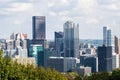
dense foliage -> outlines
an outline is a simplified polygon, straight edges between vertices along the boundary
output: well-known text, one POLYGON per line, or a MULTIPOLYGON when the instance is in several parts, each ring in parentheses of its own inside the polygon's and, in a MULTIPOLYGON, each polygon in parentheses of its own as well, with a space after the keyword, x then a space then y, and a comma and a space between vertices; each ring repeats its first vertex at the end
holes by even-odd
POLYGON ((120 69, 116 69, 116 70, 111 71, 113 72, 104 72, 92 73, 92 75, 90 76, 78 76, 74 79, 77 80, 120 80, 120 69))
POLYGON ((2 51, 0 51, 0 80, 68 80, 66 76, 63 74, 61 74, 55 70, 48 69, 50 68, 45 69, 42 67, 38 68, 34 68, 34 66, 28 64, 27 66, 21 65, 22 64, 18 64, 15 62, 13 63, 10 58, 5 59, 5 58, 2 57, 2 51))

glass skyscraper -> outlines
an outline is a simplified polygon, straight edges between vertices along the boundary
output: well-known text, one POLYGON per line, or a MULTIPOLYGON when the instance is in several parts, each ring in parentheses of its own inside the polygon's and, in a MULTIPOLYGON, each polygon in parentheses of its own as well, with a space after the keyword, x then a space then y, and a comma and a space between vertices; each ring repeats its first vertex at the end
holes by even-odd
POLYGON ((34 16, 32 17, 33 25, 33 39, 45 39, 46 37, 46 30, 45 32, 46 29, 45 16, 34 16))
POLYGON ((99 72, 104 71, 112 71, 112 47, 110 46, 106 46, 102 45, 104 46, 99 46, 98 49, 98 70, 99 72))
POLYGON ((63 32, 55 32, 55 50, 58 58, 59 57, 62 55, 63 51, 63 32))
POLYGON ((112 33, 111 29, 107 28, 109 27, 104 26, 103 29, 103 45, 110 46, 112 46, 112 52, 115 52, 114 45, 114 37, 112 33))
POLYGON ((64 57, 79 57, 79 25, 77 24, 78 25, 74 25, 76 24, 71 21, 68 21, 64 23, 64 57))

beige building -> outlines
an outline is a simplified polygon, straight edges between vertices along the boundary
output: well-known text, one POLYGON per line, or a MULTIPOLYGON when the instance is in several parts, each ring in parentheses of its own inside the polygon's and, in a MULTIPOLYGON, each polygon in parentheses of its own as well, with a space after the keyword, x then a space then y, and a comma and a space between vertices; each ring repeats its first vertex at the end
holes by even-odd
POLYGON ((119 41, 118 37, 115 36, 115 52, 118 54, 120 54, 120 39, 119 41))
POLYGON ((36 65, 35 58, 12 58, 13 62, 15 61, 20 64, 27 66, 27 64, 28 64, 32 65, 36 67, 36 65))

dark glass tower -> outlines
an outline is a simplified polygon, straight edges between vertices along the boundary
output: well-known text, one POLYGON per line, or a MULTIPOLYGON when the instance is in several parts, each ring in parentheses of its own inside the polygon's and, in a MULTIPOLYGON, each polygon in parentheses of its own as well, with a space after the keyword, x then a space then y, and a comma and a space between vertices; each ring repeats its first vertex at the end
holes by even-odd
POLYGON ((46 43, 46 25, 45 16, 33 16, 32 19, 33 24, 32 22, 33 26, 33 34, 32 45, 41 45, 43 49, 43 51, 39 51, 37 55, 38 65, 39 66, 44 66, 45 68, 45 60, 46 62, 45 57, 46 57, 45 54, 45 49, 46 45, 45 47, 46 43))
POLYGON ((79 25, 75 25, 73 22, 69 21, 67 21, 64 25, 64 57, 79 57, 79 25))
POLYGON ((99 72, 104 71, 112 71, 112 47, 110 46, 101 46, 103 47, 98 47, 98 70, 99 72))
POLYGON ((46 30, 45 32, 46 29, 45 16, 34 16, 32 17, 33 25, 33 39, 45 39, 46 37, 46 30))
POLYGON ((63 51, 63 32, 55 32, 55 50, 58 58, 59 57, 62 55, 63 51))

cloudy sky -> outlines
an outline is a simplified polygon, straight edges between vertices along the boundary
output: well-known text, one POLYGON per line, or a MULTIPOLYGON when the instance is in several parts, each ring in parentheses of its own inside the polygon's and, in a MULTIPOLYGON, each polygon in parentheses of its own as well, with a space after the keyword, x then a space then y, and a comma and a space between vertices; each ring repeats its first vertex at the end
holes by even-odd
POLYGON ((120 39, 120 0, 0 0, 0 38, 9 38, 12 32, 18 32, 27 33, 29 38, 32 38, 32 17, 33 15, 40 16, 46 16, 46 25, 47 31, 46 29, 47 35, 47 39, 54 39, 54 32, 57 31, 63 31, 63 24, 68 20, 70 20, 76 23, 79 23, 79 34, 80 39, 102 39, 102 30, 103 26, 108 26, 112 29, 113 33, 119 37, 120 39))

